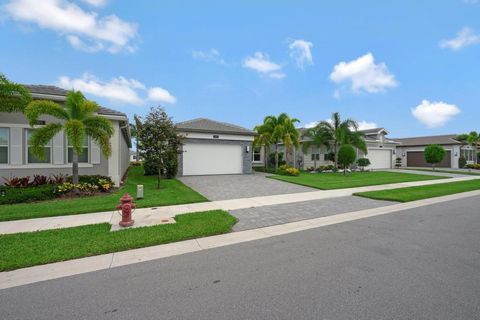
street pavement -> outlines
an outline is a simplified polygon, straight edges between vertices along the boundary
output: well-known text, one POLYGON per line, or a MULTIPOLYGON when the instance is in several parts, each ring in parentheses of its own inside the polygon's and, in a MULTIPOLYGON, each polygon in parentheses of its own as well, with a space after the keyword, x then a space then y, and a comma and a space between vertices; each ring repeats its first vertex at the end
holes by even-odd
POLYGON ((480 217, 479 213, 480 197, 472 197, 414 209, 239 244, 96 272, 7 289, 0 291, 0 319, 255 319, 480 319, 480 217))

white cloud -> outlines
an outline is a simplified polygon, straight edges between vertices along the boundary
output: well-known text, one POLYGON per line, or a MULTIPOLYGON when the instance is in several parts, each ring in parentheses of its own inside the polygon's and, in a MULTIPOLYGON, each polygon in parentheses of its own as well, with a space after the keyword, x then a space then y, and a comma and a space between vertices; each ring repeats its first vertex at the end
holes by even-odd
POLYGON ((476 44, 480 44, 480 34, 475 34, 474 30, 467 27, 465 27, 458 32, 456 37, 448 40, 442 40, 439 44, 441 48, 447 48, 456 51, 460 50, 465 47, 476 44))
POLYGON ((152 101, 155 101, 168 103, 172 104, 176 103, 176 99, 172 94, 171 96, 170 92, 162 88, 158 87, 153 87, 148 90, 148 99, 152 101))
MULTIPOLYGON (((343 61, 334 66, 334 69, 330 75, 330 79, 337 84, 344 83, 350 84, 350 88, 353 92, 357 93, 361 92, 376 93, 385 91, 386 88, 398 86, 393 74, 390 73, 385 63, 381 63, 375 64, 374 57, 371 52, 365 55, 360 57, 355 60, 348 62, 343 61)), ((339 92, 335 96, 339 97, 339 92)))
POLYGON ((430 128, 441 127, 448 121, 461 112, 459 108, 455 105, 442 102, 431 102, 427 100, 422 100, 421 104, 411 110, 413 116, 418 120, 426 125, 430 128))
POLYGON ((197 50, 193 50, 192 53, 192 57, 195 59, 204 61, 209 62, 214 62, 223 65, 227 65, 227 64, 221 56, 220 52, 216 49, 215 48, 211 48, 211 49, 207 51, 197 50))
POLYGON ((268 55, 261 52, 256 52, 253 57, 251 56, 245 58, 243 63, 243 67, 257 71, 257 72, 268 76, 275 79, 283 79, 286 75, 282 71, 282 67, 278 64, 271 61, 270 60, 268 55))
POLYGON ((475 4, 480 3, 480 0, 464 0, 464 3, 469 4, 475 4))
POLYGON ((84 2, 95 7, 101 7, 105 5, 108 1, 109 0, 81 0, 84 2))
POLYGON ((147 100, 170 103, 175 103, 177 99, 166 90, 159 87, 152 87, 147 90, 147 87, 142 83, 135 79, 128 79, 122 76, 113 78, 107 82, 99 79, 93 75, 86 73, 79 78, 72 78, 65 76, 60 76, 57 83, 61 87, 69 90, 72 89, 79 90, 85 93, 113 101, 135 105, 141 105, 146 104, 147 100), (145 91, 147 91, 147 95, 145 98, 145 91))
MULTIPOLYGON (((98 13, 85 11, 76 4, 66 0, 41 0, 41 6, 37 0, 10 0, 7 4, 3 6, 4 11, 10 15, 16 21, 35 24, 41 28, 51 30, 56 32, 60 35, 66 37, 68 41, 74 48, 88 52, 93 52, 104 50, 113 53, 121 51, 126 51, 130 52, 135 51, 136 48, 133 42, 137 35, 137 25, 133 23, 123 21, 115 15, 111 15, 99 17, 98 13)), ((92 3, 102 3, 102 1, 96 0, 88 0, 92 3)))
POLYGON ((358 124, 358 130, 365 130, 369 129, 378 128, 378 127, 377 123, 373 122, 363 121, 359 121, 358 124))
POLYGON ((317 124, 318 126, 319 121, 313 121, 308 123, 307 123, 303 126, 306 128, 312 128, 316 126, 317 124))
POLYGON ((296 63, 299 68, 304 69, 305 65, 313 65, 313 59, 311 51, 311 47, 313 47, 312 43, 301 39, 292 41, 289 45, 290 53, 291 57, 296 60, 296 63))

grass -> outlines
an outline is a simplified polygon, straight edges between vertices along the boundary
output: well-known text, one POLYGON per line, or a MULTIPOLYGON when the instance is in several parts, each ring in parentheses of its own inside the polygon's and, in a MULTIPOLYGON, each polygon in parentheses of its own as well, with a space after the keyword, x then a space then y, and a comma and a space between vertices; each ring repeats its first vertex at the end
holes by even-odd
POLYGON ((434 171, 431 169, 423 169, 421 168, 417 169, 411 168, 413 169, 403 168, 401 169, 404 170, 422 171, 429 172, 434 172, 447 173, 463 175, 480 175, 480 171, 476 172, 472 170, 473 171, 460 171, 440 169, 436 168, 434 171))
POLYGON ((477 180, 463 181, 439 184, 413 187, 400 188, 396 189, 356 193, 355 195, 372 199, 406 202, 430 198, 448 195, 458 193, 476 190, 480 190, 480 179, 475 179, 477 180))
POLYGON ((107 223, 62 229, 4 235, 0 235, 0 247, 2 248, 0 258, 0 271, 4 271, 79 258, 168 243, 189 239, 226 233, 230 232, 232 227, 236 222, 236 218, 224 211, 216 210, 204 212, 186 214, 176 216, 176 224, 163 225, 122 230, 114 232, 110 232, 111 225, 107 223))
POLYGON ((395 183, 408 182, 426 180, 444 179, 445 177, 427 175, 404 173, 381 171, 375 171, 371 172, 355 172, 349 173, 345 176, 341 173, 302 173, 298 176, 283 176, 279 175, 269 176, 271 178, 297 184, 324 190, 348 188, 395 183))
POLYGON ((146 207, 172 205, 207 201, 207 199, 198 193, 186 186, 177 179, 165 179, 161 181, 161 188, 156 190, 156 176, 143 176, 143 168, 133 166, 129 168, 128 178, 124 186, 111 194, 70 199, 57 199, 33 203, 25 203, 9 205, 0 205, 0 221, 4 221, 45 217, 80 214, 84 213, 108 211, 114 210, 116 206, 119 202, 119 198, 127 192, 134 197, 136 193, 136 185, 141 184, 144 186, 144 199, 135 201, 138 208, 146 207))

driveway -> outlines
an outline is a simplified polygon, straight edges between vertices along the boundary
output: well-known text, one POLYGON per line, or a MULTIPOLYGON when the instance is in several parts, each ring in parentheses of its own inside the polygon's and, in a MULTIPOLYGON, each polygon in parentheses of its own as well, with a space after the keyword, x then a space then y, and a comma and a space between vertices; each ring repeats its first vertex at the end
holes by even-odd
POLYGON ((267 178, 267 175, 262 173, 256 173, 248 175, 223 175, 201 176, 189 176, 178 178, 185 184, 198 192, 210 200, 224 200, 255 197, 262 196, 296 193, 314 191, 318 191, 318 189, 307 187, 267 178))

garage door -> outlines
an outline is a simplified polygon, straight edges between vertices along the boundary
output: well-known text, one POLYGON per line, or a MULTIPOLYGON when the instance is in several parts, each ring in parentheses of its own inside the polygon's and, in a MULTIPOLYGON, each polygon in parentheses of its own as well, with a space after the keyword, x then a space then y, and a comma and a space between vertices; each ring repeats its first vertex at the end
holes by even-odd
POLYGON ((371 169, 391 169, 392 167, 392 154, 391 150, 385 149, 369 149, 367 154, 366 157, 370 160, 371 164, 368 168, 371 169))
MULTIPOLYGON (((431 167, 431 164, 429 164, 425 161, 424 152, 422 151, 408 151, 407 154, 407 167, 431 167)), ((443 161, 440 163, 435 166, 437 167, 451 168, 451 153, 450 151, 446 151, 445 157, 443 161)))
POLYGON ((243 155, 243 150, 242 146, 236 145, 204 144, 190 144, 188 143, 183 146, 183 175, 204 175, 227 174, 241 174, 243 165, 242 161, 243 155))

